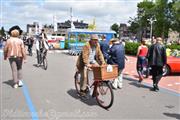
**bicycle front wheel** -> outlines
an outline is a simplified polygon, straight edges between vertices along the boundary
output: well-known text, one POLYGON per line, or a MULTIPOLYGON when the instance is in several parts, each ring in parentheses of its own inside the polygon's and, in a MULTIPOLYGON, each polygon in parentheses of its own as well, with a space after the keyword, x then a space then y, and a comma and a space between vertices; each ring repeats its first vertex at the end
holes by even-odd
POLYGON ((109 82, 105 81, 104 81, 97 83, 96 92, 96 96, 95 94, 97 102, 101 107, 102 107, 106 109, 110 108, 112 105, 114 100, 114 96, 112 88, 109 82))
POLYGON ((43 64, 44 70, 47 70, 48 64, 48 63, 46 58, 43 59, 43 64))
POLYGON ((75 84, 75 88, 78 94, 80 94, 80 76, 79 78, 80 74, 81 73, 76 72, 74 76, 75 84))

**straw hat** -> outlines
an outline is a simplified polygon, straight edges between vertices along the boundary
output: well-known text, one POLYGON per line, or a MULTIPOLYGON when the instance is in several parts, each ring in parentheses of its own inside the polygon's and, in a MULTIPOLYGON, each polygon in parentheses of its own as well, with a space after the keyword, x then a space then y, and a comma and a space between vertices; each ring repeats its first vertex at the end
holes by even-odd
POLYGON ((90 37, 91 40, 98 40, 98 36, 96 34, 92 34, 90 37))
POLYGON ((115 42, 119 42, 119 39, 117 38, 113 38, 109 41, 113 43, 115 42))

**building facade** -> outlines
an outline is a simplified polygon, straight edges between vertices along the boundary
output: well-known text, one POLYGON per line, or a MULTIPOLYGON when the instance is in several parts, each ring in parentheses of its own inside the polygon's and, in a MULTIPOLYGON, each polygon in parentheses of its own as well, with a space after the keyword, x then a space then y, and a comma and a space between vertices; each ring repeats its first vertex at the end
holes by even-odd
MULTIPOLYGON (((43 28, 48 35, 54 35, 52 34, 57 35, 66 36, 67 34, 67 29, 70 28, 71 28, 71 21, 69 20, 66 21, 61 23, 57 23, 57 31, 54 31, 54 26, 52 25, 44 25, 41 27, 38 22, 33 22, 33 24, 27 24, 27 35, 36 35, 40 33, 42 31, 39 31, 43 28)), ((88 28, 88 24, 83 22, 84 21, 80 21, 76 20, 78 21, 73 21, 73 25, 74 23, 75 28, 82 29, 86 29, 88 28)))

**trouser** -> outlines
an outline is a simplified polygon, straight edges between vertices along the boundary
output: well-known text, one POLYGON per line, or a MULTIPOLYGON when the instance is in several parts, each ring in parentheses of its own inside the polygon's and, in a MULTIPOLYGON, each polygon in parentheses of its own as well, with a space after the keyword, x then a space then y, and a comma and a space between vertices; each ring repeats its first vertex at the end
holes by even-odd
POLYGON ((153 83, 154 87, 156 84, 157 86, 162 77, 163 71, 163 67, 161 66, 151 66, 152 70, 152 75, 153 83))
POLYGON ((32 54, 32 45, 28 45, 28 51, 31 56, 32 54))
POLYGON ((40 54, 41 54, 40 50, 36 50, 37 56, 37 64, 40 64, 41 58, 40 54))
POLYGON ((9 59, 10 64, 12 71, 12 75, 14 82, 14 83, 18 83, 19 80, 22 80, 22 66, 23 58, 19 57, 14 58, 12 57, 10 58, 9 59))
POLYGON ((138 56, 136 67, 139 77, 140 78, 142 79, 143 77, 142 73, 143 67, 147 67, 147 61, 145 57, 138 56))
POLYGON ((47 53, 47 50, 43 48, 39 49, 41 50, 36 50, 37 56, 37 63, 40 64, 41 64, 42 59, 41 61, 41 58, 44 56, 41 56, 43 52, 46 57, 47 53))
POLYGON ((87 86, 88 79, 87 78, 87 68, 85 66, 83 69, 79 71, 81 76, 80 79, 80 89, 82 90, 86 90, 87 86))
POLYGON ((119 69, 118 72, 118 78, 116 78, 113 82, 113 87, 115 88, 120 87, 118 88, 122 88, 123 80, 123 74, 122 73, 123 69, 119 69))
POLYGON ((123 76, 122 72, 123 70, 122 69, 118 71, 118 74, 119 86, 122 87, 123 81, 123 76))

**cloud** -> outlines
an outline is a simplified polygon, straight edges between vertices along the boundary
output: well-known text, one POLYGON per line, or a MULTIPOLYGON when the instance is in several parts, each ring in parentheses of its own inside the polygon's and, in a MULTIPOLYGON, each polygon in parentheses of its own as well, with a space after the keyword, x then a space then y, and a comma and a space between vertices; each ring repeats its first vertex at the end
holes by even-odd
POLYGON ((25 0, 27 1, 19 0, 14 1, 12 0, 7 0, 2 2, 1 7, 2 7, 2 11, 1 26, 5 26, 5 29, 9 29, 12 25, 18 24, 18 25, 22 26, 23 29, 26 30, 26 24, 30 24, 34 22, 40 22, 43 24, 52 24, 53 15, 57 16, 58 21, 63 22, 71 17, 70 16, 70 7, 72 7, 73 11, 74 20, 78 19, 79 20, 83 20, 88 23, 92 23, 94 17, 96 19, 96 23, 98 28, 105 29, 109 29, 112 24, 116 23, 120 24, 120 22, 126 23, 129 19, 129 17, 132 17, 136 15, 137 7, 136 7, 138 2, 143 1, 141 0, 110 0, 112 1, 104 0, 71 0, 67 1, 63 0, 59 1, 60 0, 25 0))

